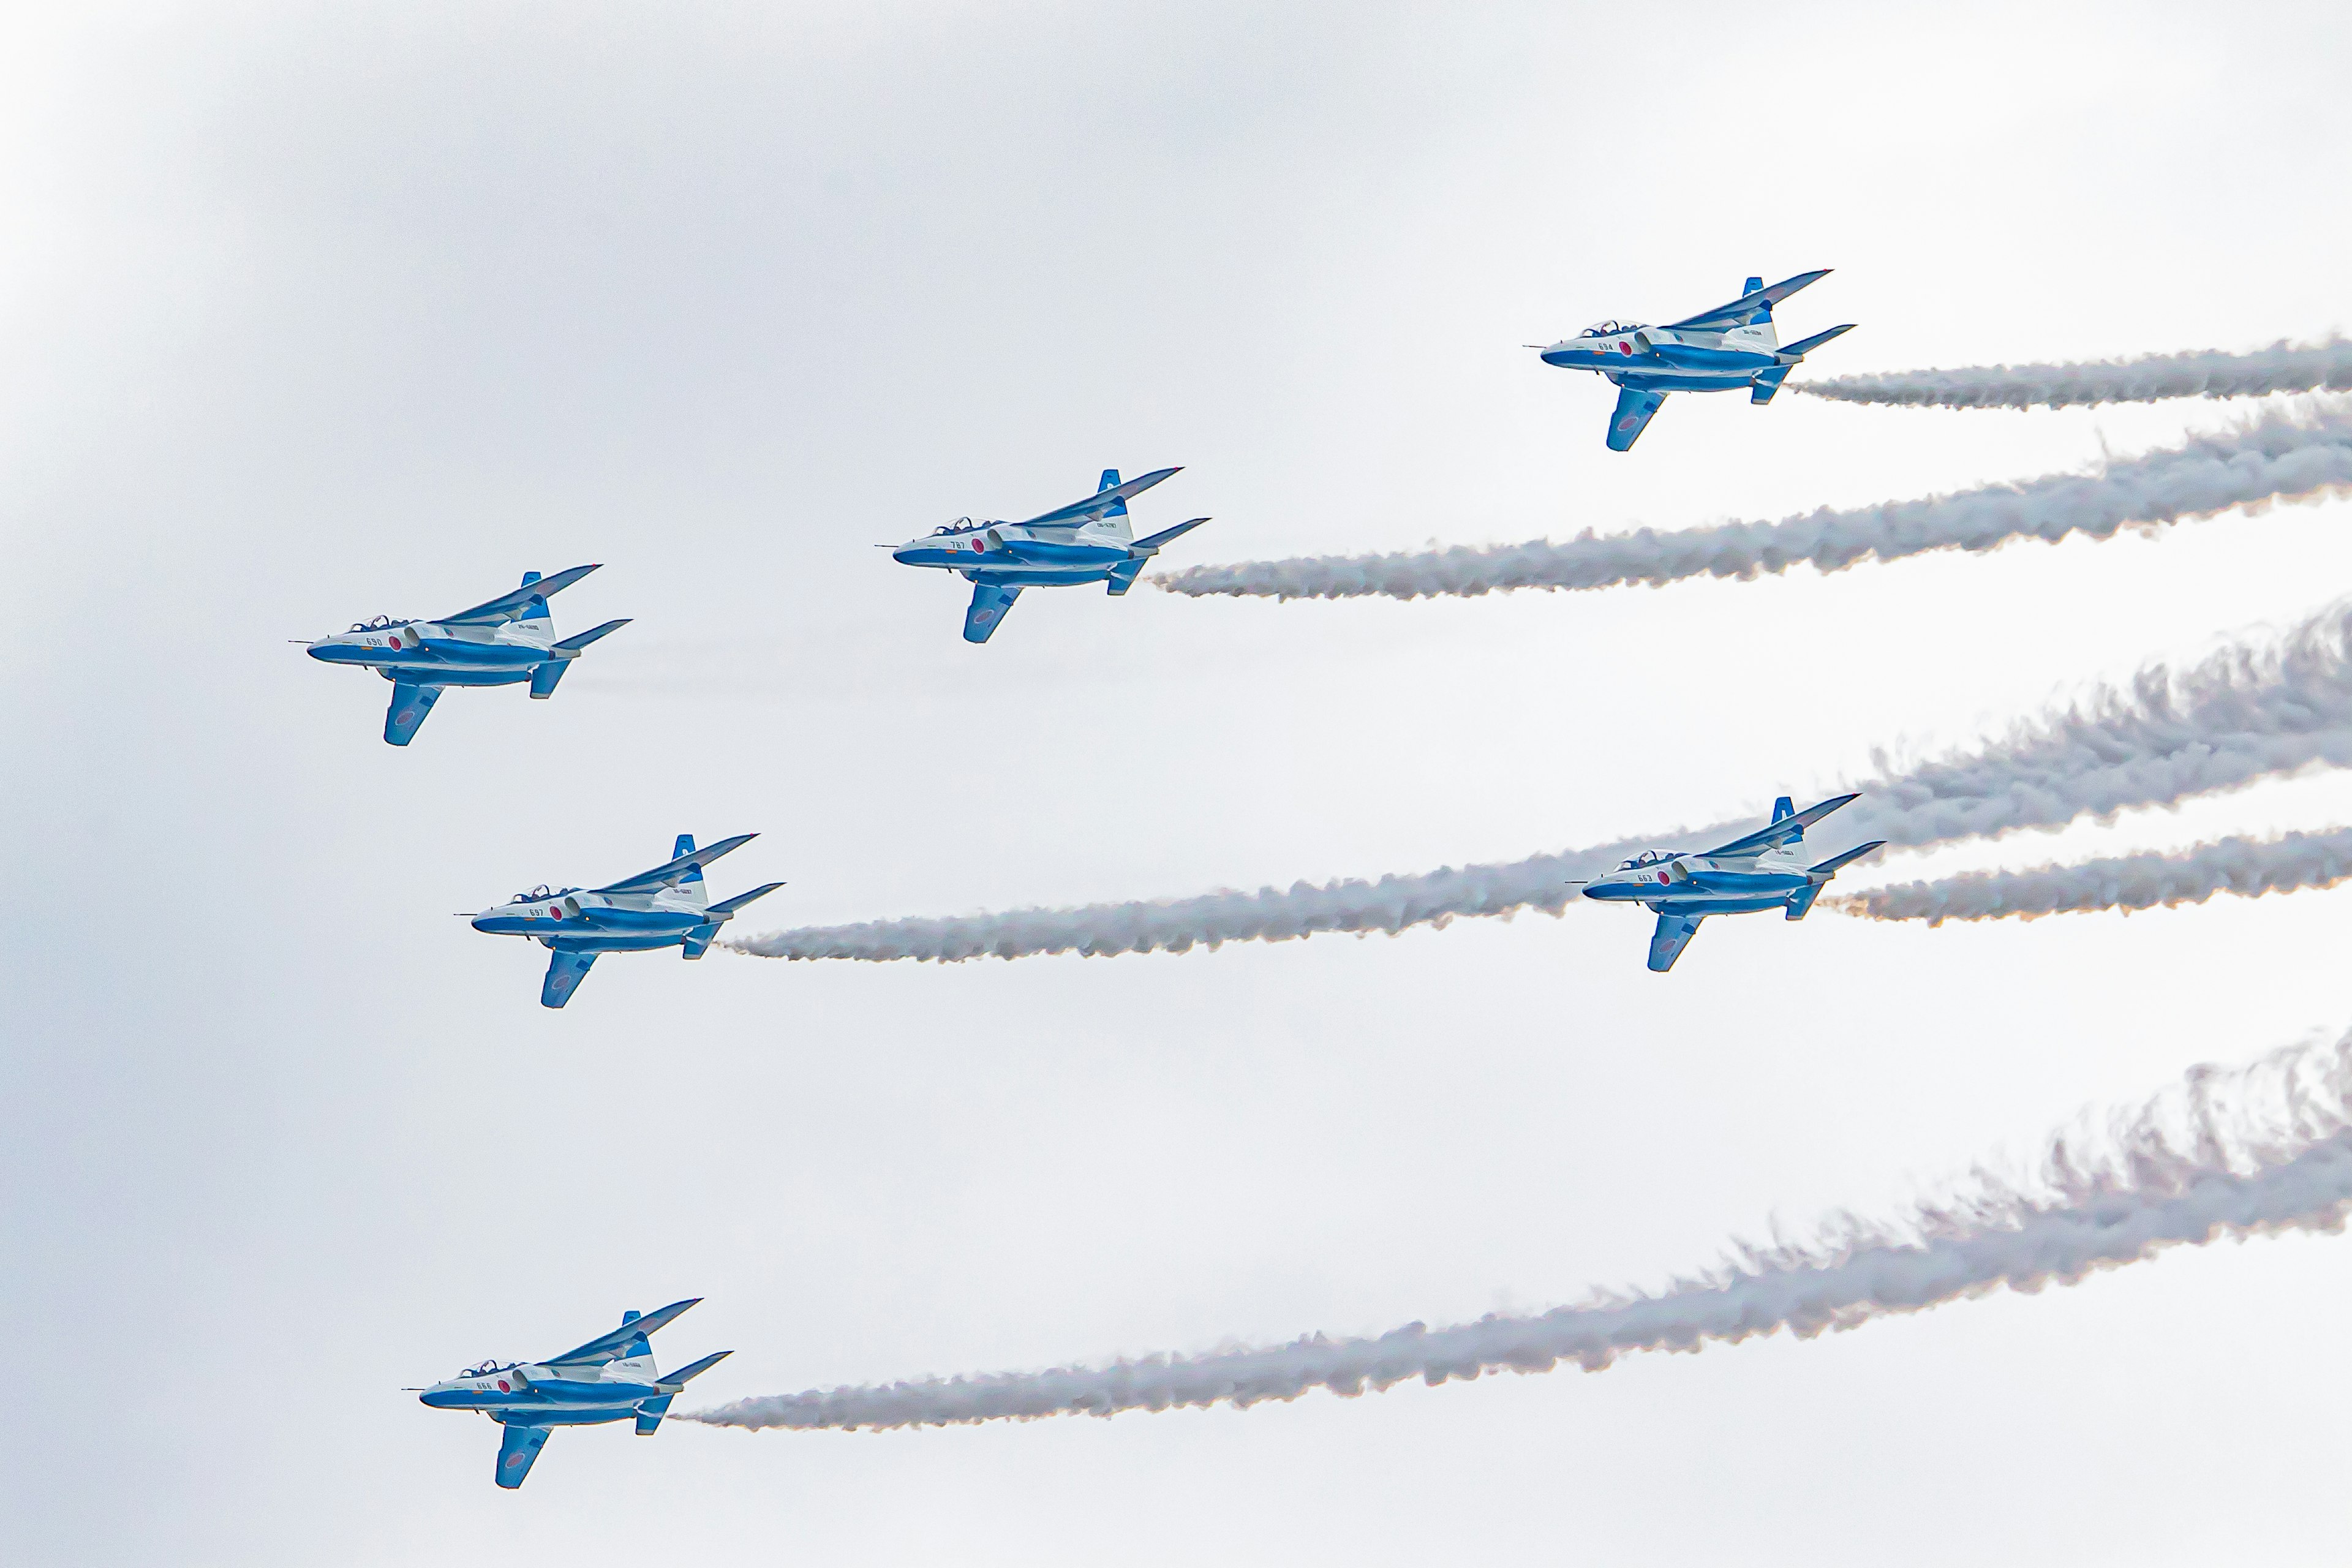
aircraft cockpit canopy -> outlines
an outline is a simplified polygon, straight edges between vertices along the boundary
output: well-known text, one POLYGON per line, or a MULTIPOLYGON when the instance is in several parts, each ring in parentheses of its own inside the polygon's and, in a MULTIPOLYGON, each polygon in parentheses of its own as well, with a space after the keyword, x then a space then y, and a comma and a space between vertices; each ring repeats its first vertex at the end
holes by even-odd
POLYGON ((1605 320, 1591 325, 1581 331, 1578 336, 1584 338, 1593 338, 1612 336, 1638 330, 1633 324, 1622 324, 1613 320, 1605 320))
POLYGON ((384 616, 378 616, 366 622, 355 623, 350 628, 351 632, 357 633, 383 630, 407 624, 404 620, 399 620, 384 616))
POLYGON ((491 1375, 502 1372, 510 1371, 520 1363, 500 1363, 493 1358, 476 1365, 466 1368, 457 1375, 469 1378, 491 1375))
POLYGON ((953 523, 940 526, 933 531, 934 536, 952 534, 969 531, 975 526, 969 516, 959 519, 953 523))
POLYGON ((1674 858, 1666 853, 1654 850, 1649 850, 1621 863, 1617 870, 1633 870, 1657 864, 1674 858))
POLYGON ((578 890, 572 888, 552 889, 543 883, 528 891, 516 894, 510 899, 509 903, 524 903, 541 902, 578 890))

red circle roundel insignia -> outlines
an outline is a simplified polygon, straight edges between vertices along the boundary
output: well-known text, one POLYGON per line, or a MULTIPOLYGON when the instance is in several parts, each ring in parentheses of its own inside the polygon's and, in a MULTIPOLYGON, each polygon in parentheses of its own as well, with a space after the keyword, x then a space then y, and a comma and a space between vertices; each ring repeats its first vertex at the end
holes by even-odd
POLYGON ((510 1385, 506 1379, 501 1378, 498 1382, 498 1387, 502 1392, 510 1392, 510 1385))
POLYGON ((1669 876, 1665 871, 1662 870, 1657 873, 1657 880, 1662 884, 1666 884, 1669 880, 1669 876))
POLYGON ((1620 353, 1630 356, 1632 351, 1628 343, 1621 341, 1617 345, 1620 353))
POLYGON ((395 650, 401 648, 402 645, 400 638, 395 635, 388 639, 389 647, 395 650))

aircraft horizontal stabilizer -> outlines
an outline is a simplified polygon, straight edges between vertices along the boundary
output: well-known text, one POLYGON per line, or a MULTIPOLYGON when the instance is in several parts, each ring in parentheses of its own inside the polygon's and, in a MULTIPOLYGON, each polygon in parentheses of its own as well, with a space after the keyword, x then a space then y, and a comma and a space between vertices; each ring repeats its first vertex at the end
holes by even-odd
POLYGON ((502 1436, 495 1474, 496 1484, 502 1489, 513 1489, 520 1487, 550 1435, 549 1427, 508 1423, 502 1426, 502 1436))
POLYGON ((1792 366, 1780 365, 1759 373, 1750 383, 1751 405, 1761 405, 1769 403, 1783 383, 1792 366))
POLYGON ((685 1366, 659 1376, 657 1385, 669 1394, 681 1391, 685 1384, 707 1371, 733 1352, 723 1351, 704 1357, 685 1366))
POLYGON ((1792 363, 1814 349, 1853 329, 1855 323, 1844 323, 1785 346, 1777 351, 1784 363, 1792 363))
POLYGON ((1833 875, 1845 866, 1875 850, 1884 847, 1885 841, 1870 841, 1809 868, 1807 875, 1825 879, 1833 875))
POLYGON ((593 643, 630 623, 630 618, 625 617, 610 621, 552 644, 551 651, 576 654, 593 643))
POLYGON ((708 912, 713 916, 722 919, 731 916, 751 902, 786 885, 783 881, 775 881, 756 888, 710 906, 708 912))
POLYGON ((529 694, 532 700, 545 700, 551 698, 562 678, 570 666, 567 662, 549 661, 532 669, 529 694))
POLYGON ((1207 517, 1194 518, 1136 542, 1129 548, 1139 555, 1154 552, 1192 530, 1211 520, 1207 517))
POLYGON ((681 957, 686 960, 697 960, 703 956, 720 929, 719 922, 713 921, 697 927, 687 932, 681 942, 681 957))
POLYGON ((665 1394, 642 1402, 636 1408, 635 1422, 635 1435, 643 1436, 655 1435, 671 1403, 673 1395, 665 1394))

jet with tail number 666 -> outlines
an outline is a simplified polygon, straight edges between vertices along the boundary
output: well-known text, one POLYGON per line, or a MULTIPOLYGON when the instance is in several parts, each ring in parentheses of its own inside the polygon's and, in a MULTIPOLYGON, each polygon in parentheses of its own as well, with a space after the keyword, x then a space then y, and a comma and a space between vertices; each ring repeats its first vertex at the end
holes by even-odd
POLYGON ((1778 798, 1769 826, 1704 852, 1649 851, 1622 863, 1614 871, 1583 884, 1583 897, 1600 901, 1635 903, 1658 914, 1647 965, 1654 973, 1669 970, 1707 915, 1782 910, 1789 921, 1802 921, 1831 878, 1846 865, 1884 846, 1874 840, 1814 864, 1794 847, 1802 842, 1805 828, 1858 797, 1850 792, 1797 812, 1790 796, 1778 798))
POLYGON ((417 1393, 425 1406, 481 1412, 503 1426, 495 1475, 497 1486, 509 1490, 520 1487, 554 1427, 634 1420, 636 1436, 654 1436, 676 1394, 690 1381, 732 1352, 718 1352, 664 1375, 657 1372, 648 1336, 698 1303, 699 1298, 677 1302, 651 1313, 625 1312, 619 1326, 572 1350, 534 1363, 485 1362, 417 1393))
POLYGON ((1852 329, 1852 323, 1840 325, 1784 347, 1780 346, 1771 307, 1824 276, 1829 268, 1800 274, 1766 288, 1759 276, 1748 279, 1741 297, 1728 304, 1659 328, 1601 321, 1571 338, 1546 346, 1534 344, 1545 364, 1598 373, 1621 389, 1605 439, 1609 450, 1628 451, 1670 392, 1749 389, 1754 405, 1769 403, 1792 368, 1812 350, 1852 329))
POLYGON ((900 563, 956 572, 975 584, 962 635, 971 643, 986 643, 1025 586, 1107 584, 1109 595, 1123 595, 1131 589, 1146 564, 1161 548, 1209 519, 1197 517, 1140 540, 1134 538, 1126 501, 1181 471, 1171 467, 1122 482, 1117 469, 1104 469, 1096 494, 1018 523, 962 519, 901 546, 887 546, 900 563))
POLYGON ((701 868, 758 837, 745 833, 698 849, 690 834, 677 837, 672 859, 654 868, 594 889, 539 887, 477 914, 464 915, 478 931, 527 937, 551 950, 551 958, 542 986, 542 1005, 562 1008, 600 953, 681 947, 684 959, 700 959, 724 923, 747 905, 785 884, 772 881, 716 904, 710 904, 701 868))

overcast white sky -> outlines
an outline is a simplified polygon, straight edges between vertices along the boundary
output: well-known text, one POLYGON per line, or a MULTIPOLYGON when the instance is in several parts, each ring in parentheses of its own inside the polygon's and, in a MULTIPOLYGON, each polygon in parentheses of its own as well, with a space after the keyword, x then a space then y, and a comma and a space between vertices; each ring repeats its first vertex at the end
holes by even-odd
MULTIPOLYGON (((1710 821, 1869 773, 1873 748, 1961 744, 2091 680, 2300 616, 2352 584, 2343 505, 1769 582, 1435 603, 1288 604, 1033 592, 986 648, 959 639, 963 588, 872 550, 961 513, 1024 516, 1087 490, 1100 468, 1188 467, 1137 509, 1139 529, 1212 512, 1174 563, 1765 517, 2080 467, 2239 416, 2210 404, 2017 416, 1676 397, 1629 456, 1601 447, 1608 391, 1521 350, 1604 315, 1665 320, 1729 299, 1745 275, 1839 269, 1781 312, 1784 334, 1861 322, 1801 374, 2258 344, 2345 326, 2347 23, 2336 6, 562 5, 558 5, 9 6, 0 23, 0 1270, 18 1381, 0 1444, 0 1556, 55 1563, 2318 1563, 2342 1560, 2352 1247, 2330 1237, 2234 1245, 1832 1337, 1274 1407, 878 1435, 562 1432, 520 1494, 490 1485, 496 1429, 398 1393, 480 1358, 544 1355, 677 1296, 709 1298, 656 1344, 667 1364, 732 1346, 702 1398, 1473 1318, 1706 1264, 1731 1235, 1892 1203, 2074 1112, 2347 1022, 2344 892, 1934 931, 1832 919, 1716 921, 1668 978, 1643 971, 1648 921, 1619 910, 1181 955, 930 967, 610 958, 561 1014, 537 1006, 542 956, 448 918, 537 882, 597 882, 658 861, 676 833, 761 832, 713 887, 787 878, 748 929, 1423 869, 1710 821), (457 691, 404 752, 380 743, 385 687, 287 646, 378 612, 428 616, 590 559, 558 626, 633 616, 549 701, 457 691)), ((1895 861, 1877 876, 2352 820, 2352 780, 2323 776, 2117 824, 1895 861)))

